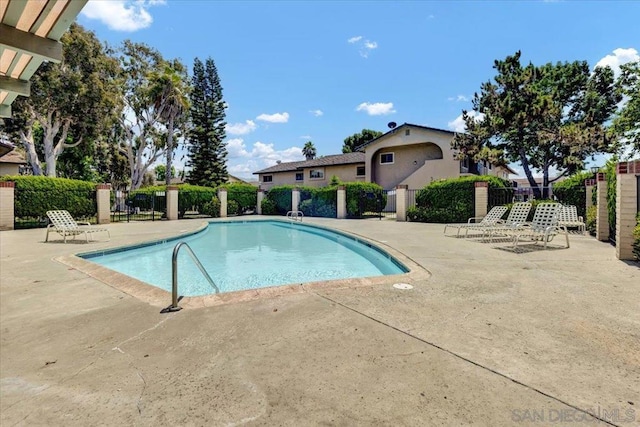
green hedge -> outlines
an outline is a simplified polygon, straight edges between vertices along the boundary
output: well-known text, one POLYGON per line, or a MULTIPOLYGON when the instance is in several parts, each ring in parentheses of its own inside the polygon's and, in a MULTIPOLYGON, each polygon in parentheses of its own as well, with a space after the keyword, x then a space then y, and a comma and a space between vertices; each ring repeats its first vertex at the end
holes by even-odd
MULTIPOLYGON (((178 205, 179 217, 183 217, 186 211, 196 211, 202 213, 203 208, 206 203, 211 202, 214 197, 217 197, 217 190, 210 187, 205 187, 186 184, 181 184, 178 188, 178 205)), ((129 198, 132 199, 138 194, 153 194, 160 191, 166 191, 166 185, 160 185, 156 186, 149 186, 130 192, 129 198)), ((147 208, 151 208, 151 206, 147 206, 147 208)), ((140 206, 139 207, 144 208, 144 206, 140 206)))
POLYGON ((220 217, 220 212, 221 204, 218 198, 214 196, 211 201, 204 204, 200 212, 201 214, 206 215, 213 217, 220 217))
POLYGON ((75 218, 89 218, 95 216, 97 211, 96 196, 96 184, 94 183, 77 180, 39 176, 1 176, 0 181, 15 181, 15 206, 14 211, 17 218, 45 218, 47 210, 67 210, 75 218))
POLYGON ((563 205, 575 205, 579 216, 586 217, 586 190, 584 181, 593 177, 593 174, 589 172, 579 172, 560 182, 553 185, 553 194, 563 205))
POLYGON ((265 200, 269 200, 275 204, 275 214, 285 215, 287 212, 291 210, 292 200, 291 194, 293 189, 297 186, 289 185, 282 185, 280 186, 275 186, 268 190, 265 194, 265 200))
POLYGON ((377 212, 386 206, 387 201, 387 197, 382 186, 374 183, 354 182, 348 182, 341 184, 345 186, 347 215, 350 219, 362 216, 366 212, 377 212))
POLYGON ((276 204, 274 201, 267 198, 264 198, 261 203, 262 215, 275 215, 278 213, 276 204))
POLYGON ((244 213, 248 211, 255 211, 257 200, 257 187, 250 184, 240 183, 228 183, 220 186, 219 188, 227 188, 227 198, 228 202, 234 201, 233 202, 237 203, 238 213, 244 213))
POLYGON ((510 187, 510 183, 503 179, 491 176, 465 176, 465 177, 446 179, 432 182, 416 193, 416 206, 407 210, 407 215, 410 221, 445 223, 466 222, 469 218, 474 216, 474 198, 476 182, 488 182, 490 192, 494 189, 505 189, 510 187))
POLYGON ((614 157, 609 160, 604 167, 605 171, 605 176, 607 183, 607 203, 609 226, 612 234, 615 236, 616 228, 616 220, 617 216, 616 212, 617 184, 616 168, 618 160, 614 157))
POLYGON ((597 218, 597 209, 598 209, 597 205, 592 205, 587 209, 586 214, 586 218, 585 223, 587 232, 591 235, 595 236, 596 232, 597 218))

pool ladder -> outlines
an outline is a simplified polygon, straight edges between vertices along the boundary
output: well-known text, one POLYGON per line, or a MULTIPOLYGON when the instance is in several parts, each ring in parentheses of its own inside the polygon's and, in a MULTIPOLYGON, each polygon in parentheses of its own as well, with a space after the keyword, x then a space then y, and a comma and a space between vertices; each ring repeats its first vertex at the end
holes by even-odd
POLYGON ((182 310, 178 305, 178 255, 181 248, 185 247, 198 268, 209 282, 215 291, 215 293, 220 293, 219 289, 205 269, 189 245, 185 242, 179 242, 174 248, 172 258, 172 304, 163 311, 172 312, 182 310))

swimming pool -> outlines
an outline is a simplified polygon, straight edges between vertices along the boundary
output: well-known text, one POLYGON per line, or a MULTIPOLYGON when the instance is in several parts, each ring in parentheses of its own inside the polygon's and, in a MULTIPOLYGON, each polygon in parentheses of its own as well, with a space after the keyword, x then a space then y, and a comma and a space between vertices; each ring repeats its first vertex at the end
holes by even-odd
MULTIPOLYGON (((181 240, 188 243, 222 293, 280 285, 386 275, 401 274, 409 271, 404 265, 382 250, 358 238, 316 226, 274 220, 260 221, 211 222, 203 231, 188 236, 132 247, 79 255, 80 257, 166 290, 171 291, 171 264, 173 249, 181 240)), ((178 255, 178 271, 179 293, 185 296, 198 296, 214 293, 212 288, 185 250, 178 255)))

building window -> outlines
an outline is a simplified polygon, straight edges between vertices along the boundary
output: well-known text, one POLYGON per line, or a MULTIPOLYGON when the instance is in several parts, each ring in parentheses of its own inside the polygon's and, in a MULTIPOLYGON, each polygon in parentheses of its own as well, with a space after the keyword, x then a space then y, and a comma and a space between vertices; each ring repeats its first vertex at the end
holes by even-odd
POLYGON ((357 166, 356 171, 356 176, 365 176, 365 166, 357 166))
POLYGON ((265 183, 269 182, 272 182, 273 180, 273 179, 272 175, 265 175, 263 177, 263 181, 261 181, 265 183))
POLYGON ((410 129, 406 128, 408 129, 405 129, 405 136, 409 136, 410 134, 410 129))
POLYGON ((380 156, 380 164, 393 164, 394 162, 394 153, 382 153, 380 156))
POLYGON ((320 169, 310 169, 309 173, 310 179, 324 179, 324 171, 320 169))
POLYGON ((295 180, 298 181, 302 181, 304 180, 303 175, 303 173, 301 172, 295 174, 295 180))

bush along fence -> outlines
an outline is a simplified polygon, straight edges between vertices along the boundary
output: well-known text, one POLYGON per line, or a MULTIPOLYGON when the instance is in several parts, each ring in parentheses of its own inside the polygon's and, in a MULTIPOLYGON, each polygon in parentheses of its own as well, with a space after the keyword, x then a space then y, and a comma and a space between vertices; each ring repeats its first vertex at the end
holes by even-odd
MULTIPOLYGON (((284 215, 289 211, 301 211, 307 216, 338 218, 360 218, 378 214, 389 205, 392 197, 397 221, 416 221, 442 223, 466 221, 469 217, 483 217, 494 205, 508 205, 519 196, 508 182, 497 177, 483 176, 470 176, 433 182, 420 190, 410 190, 402 184, 389 192, 373 183, 342 183, 322 188, 281 186, 265 191, 246 184, 226 184, 217 188, 199 187, 190 185, 149 187, 132 192, 112 191, 110 185, 58 178, 19 176, 2 176, 0 180, 0 230, 42 226, 46 226, 46 210, 67 210, 77 219, 103 224, 122 219, 123 212, 127 215, 151 212, 150 218, 172 220, 193 217, 223 217, 242 214, 284 215)), ((615 240, 618 259, 636 260, 640 251, 640 160, 625 162, 614 162, 596 176, 580 182, 586 175, 580 174, 554 186, 553 193, 560 203, 576 205, 596 238, 603 241, 615 240)), ((533 200, 534 205, 543 200, 533 200)))

